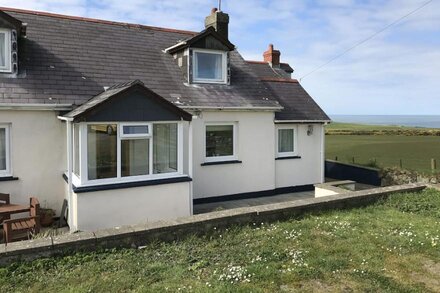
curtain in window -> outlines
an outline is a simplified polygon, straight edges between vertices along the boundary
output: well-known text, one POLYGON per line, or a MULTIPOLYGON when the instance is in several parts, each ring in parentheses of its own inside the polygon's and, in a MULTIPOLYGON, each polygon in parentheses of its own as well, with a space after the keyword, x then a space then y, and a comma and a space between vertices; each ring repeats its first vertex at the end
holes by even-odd
POLYGON ((6 132, 4 128, 0 128, 0 170, 6 170, 6 132))
POLYGON ((0 33, 0 67, 5 67, 6 65, 6 34, 4 33, 0 33))
POLYGON ((218 54, 208 53, 196 52, 197 65, 196 78, 202 79, 221 80, 222 76, 223 67, 222 60, 223 54, 218 54))
POLYGON ((107 178, 113 178, 117 177, 117 127, 115 124, 107 125, 104 124, 100 125, 88 125, 87 137, 88 171, 88 179, 91 180, 107 178))
POLYGON ((177 172, 177 124, 155 124, 153 128, 153 158, 154 162, 153 164, 154 174, 167 173, 177 172))
POLYGON ((282 153, 283 152, 293 152, 294 150, 294 130, 292 129, 279 129, 278 136, 278 152, 282 153))

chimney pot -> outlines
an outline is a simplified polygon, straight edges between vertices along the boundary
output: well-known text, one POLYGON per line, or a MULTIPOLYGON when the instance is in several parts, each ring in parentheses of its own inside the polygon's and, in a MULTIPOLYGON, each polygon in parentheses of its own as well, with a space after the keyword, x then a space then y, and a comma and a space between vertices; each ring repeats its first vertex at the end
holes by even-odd
POLYGON ((281 54, 279 50, 274 50, 274 46, 273 44, 269 44, 268 50, 264 52, 263 57, 264 57, 264 61, 269 63, 272 67, 279 67, 280 65, 280 56, 281 54))

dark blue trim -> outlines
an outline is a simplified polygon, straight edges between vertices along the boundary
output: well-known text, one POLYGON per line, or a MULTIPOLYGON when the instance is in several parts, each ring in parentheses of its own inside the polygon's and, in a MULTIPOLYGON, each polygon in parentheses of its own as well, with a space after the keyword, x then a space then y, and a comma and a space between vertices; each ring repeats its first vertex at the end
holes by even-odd
MULTIPOLYGON (((186 182, 192 181, 192 179, 186 176, 186 177, 167 178, 163 179, 148 180, 132 182, 117 183, 92 186, 79 187, 73 186, 73 191, 76 193, 94 192, 97 191, 111 190, 128 188, 148 186, 167 184, 186 182)), ((67 176, 63 173, 63 177, 66 182, 68 182, 67 176)))
POLYGON ((381 182, 382 180, 379 169, 369 167, 365 167, 351 164, 343 163, 337 161, 329 160, 325 160, 325 177, 341 180, 350 180, 365 184, 376 186, 381 186, 381 182))
POLYGON ((0 177, 0 182, 5 181, 15 181, 20 179, 17 177, 9 176, 7 177, 0 177))
POLYGON ((303 185, 301 186, 295 186, 279 188, 268 190, 252 192, 243 193, 228 195, 194 199, 192 203, 196 204, 211 203, 218 202, 234 200, 254 198, 270 196, 273 196, 281 194, 297 192, 308 191, 314 191, 314 185, 303 185))
POLYGON ((229 160, 227 161, 210 162, 208 162, 202 163, 201 166, 220 165, 229 164, 240 164, 243 162, 239 160, 229 160))
POLYGON ((278 157, 274 159, 276 160, 280 160, 295 159, 301 159, 301 156, 287 156, 283 157, 278 157))

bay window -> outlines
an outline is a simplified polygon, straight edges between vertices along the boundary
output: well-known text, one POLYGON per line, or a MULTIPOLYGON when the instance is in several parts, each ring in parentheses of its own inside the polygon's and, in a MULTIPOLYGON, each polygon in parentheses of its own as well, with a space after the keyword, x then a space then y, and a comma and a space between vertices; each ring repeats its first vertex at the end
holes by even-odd
POLYGON ((201 83, 227 83, 227 53, 220 51, 204 50, 198 49, 193 51, 193 81, 201 83))
POLYGON ((9 149, 10 145, 9 132, 9 125, 1 125, 0 123, 0 176, 10 176, 10 153, 9 149))
POLYGON ((205 134, 205 161, 208 162, 220 161, 235 160, 237 159, 236 150, 236 123, 213 123, 206 125, 205 134))
POLYGON ((74 159, 73 170, 76 177, 75 184, 92 184, 122 182, 137 180, 161 178, 182 174, 179 151, 182 146, 179 141, 181 125, 177 122, 171 123, 133 123, 83 123, 75 124, 73 134, 73 145, 74 159))
POLYGON ((291 126, 282 126, 284 127, 279 127, 277 131, 277 157, 295 156, 297 155, 296 136, 296 128, 291 126))

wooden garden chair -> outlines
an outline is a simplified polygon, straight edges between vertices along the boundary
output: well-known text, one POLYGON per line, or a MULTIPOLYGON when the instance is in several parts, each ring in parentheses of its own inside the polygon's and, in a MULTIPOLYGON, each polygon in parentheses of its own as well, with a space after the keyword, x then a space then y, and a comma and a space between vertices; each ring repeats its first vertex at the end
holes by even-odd
POLYGON ((17 238, 17 236, 23 236, 24 233, 26 237, 20 237, 20 239, 29 239, 31 235, 39 234, 40 228, 40 222, 39 213, 40 205, 36 197, 30 197, 30 215, 29 217, 7 220, 3 222, 4 234, 4 239, 6 244, 13 241, 14 238, 17 238))
MULTIPOLYGON (((10 204, 10 196, 11 195, 7 194, 0 193, 0 205, 3 205, 10 204)), ((0 224, 2 224, 4 220, 9 220, 10 218, 10 216, 8 215, 3 215, 5 216, 0 216, 0 224)))

